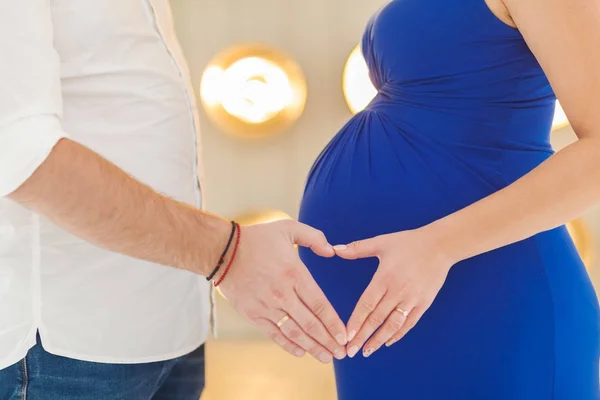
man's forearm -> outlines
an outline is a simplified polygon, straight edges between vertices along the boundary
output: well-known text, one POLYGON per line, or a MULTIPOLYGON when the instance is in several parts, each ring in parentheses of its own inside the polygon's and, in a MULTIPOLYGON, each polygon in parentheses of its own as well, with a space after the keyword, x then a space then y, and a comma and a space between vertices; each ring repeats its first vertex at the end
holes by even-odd
POLYGON ((26 182, 8 197, 37 213, 43 215, 70 232, 98 246, 133 257, 169 266, 186 269, 206 276, 214 266, 228 238, 231 225, 226 221, 161 195, 129 176, 117 167, 85 147, 64 138, 59 142, 46 160, 26 182))
MULTIPOLYGON (((92 151, 70 140, 62 139, 54 148, 46 160, 28 180, 9 197, 32 210, 47 217, 77 236, 109 250, 161 264, 185 269, 207 276, 212 271, 228 241, 231 231, 231 223, 161 195, 130 177, 118 168, 92 151)), ((292 354, 301 355, 306 351, 323 362, 330 362, 333 354, 340 359, 345 355, 345 327, 333 308, 297 255, 294 244, 310 247, 316 254, 326 257, 334 256, 334 251, 320 231, 294 221, 279 221, 245 227, 244 238, 239 244, 233 267, 221 287, 235 309, 292 354), (288 324, 283 331, 276 324, 286 314, 295 324, 288 324), (280 292, 283 296, 272 296, 280 292)))

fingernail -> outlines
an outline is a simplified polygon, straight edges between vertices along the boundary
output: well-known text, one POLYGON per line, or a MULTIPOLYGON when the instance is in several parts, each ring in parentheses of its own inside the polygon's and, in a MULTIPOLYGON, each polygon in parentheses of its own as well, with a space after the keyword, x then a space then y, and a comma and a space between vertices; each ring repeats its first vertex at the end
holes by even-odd
POLYGON ((347 248, 347 246, 345 245, 337 245, 333 247, 336 250, 346 250, 347 248))
POLYGON ((391 340, 385 343, 386 347, 390 347, 391 346, 395 343, 396 343, 397 340, 391 340))
POLYGON ((348 357, 353 358, 356 354, 358 351, 358 347, 356 346, 352 346, 348 351, 348 357))
POLYGON ((294 352, 294 354, 298 357, 303 357, 305 355, 305 351, 301 349, 296 349, 294 352))
POLYGON ((354 330, 353 330, 348 333, 348 339, 347 337, 348 342, 352 341, 356 335, 357 332, 354 330))
POLYGON ((328 353, 321 353, 319 356, 319 360, 324 363, 328 363, 332 362, 332 356, 328 353))
POLYGON ((346 355, 344 351, 342 350, 336 350, 334 353, 335 358, 339 360, 340 360, 344 359, 346 355))
POLYGON ((337 334, 335 337, 336 340, 338 344, 342 345, 340 346, 344 346, 347 344, 347 340, 344 334, 337 334))
POLYGON ((373 353, 373 349, 371 348, 367 349, 363 352, 364 357, 367 358, 373 353))

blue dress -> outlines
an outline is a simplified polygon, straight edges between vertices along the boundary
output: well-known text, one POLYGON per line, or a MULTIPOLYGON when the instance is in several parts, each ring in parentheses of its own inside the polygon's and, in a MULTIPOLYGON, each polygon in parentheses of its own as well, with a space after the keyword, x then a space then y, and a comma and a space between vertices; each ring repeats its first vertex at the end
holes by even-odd
MULTIPOLYGON (((352 118, 325 148, 310 171, 300 211, 300 220, 323 230, 333 244, 346 243, 387 233, 417 228, 458 210, 505 187, 554 154, 549 141, 555 98, 547 78, 519 32, 496 19, 483 0, 394 0, 370 20, 361 46, 378 94, 365 110, 352 118)), ((455 264, 433 305, 409 334, 394 346, 381 349, 365 360, 360 352, 355 358, 335 362, 339 400, 590 400, 599 398, 599 303, 584 266, 564 226, 455 264)), ((319 258, 303 248, 301 257, 345 323, 377 268, 377 259, 348 260, 319 258)))

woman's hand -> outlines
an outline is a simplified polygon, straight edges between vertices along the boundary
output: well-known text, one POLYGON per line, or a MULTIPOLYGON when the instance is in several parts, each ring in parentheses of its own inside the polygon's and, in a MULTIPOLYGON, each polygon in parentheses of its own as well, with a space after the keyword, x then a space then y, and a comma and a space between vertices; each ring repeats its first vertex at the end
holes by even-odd
POLYGON ((353 357, 364 344, 363 355, 368 357, 380 348, 384 343, 389 346, 401 339, 419 320, 432 303, 440 290, 453 263, 437 248, 435 235, 426 227, 420 229, 389 234, 334 247, 338 256, 351 260, 361 258, 377 257, 380 262, 378 269, 371 282, 361 297, 347 325, 349 343, 347 347, 349 357, 353 357))

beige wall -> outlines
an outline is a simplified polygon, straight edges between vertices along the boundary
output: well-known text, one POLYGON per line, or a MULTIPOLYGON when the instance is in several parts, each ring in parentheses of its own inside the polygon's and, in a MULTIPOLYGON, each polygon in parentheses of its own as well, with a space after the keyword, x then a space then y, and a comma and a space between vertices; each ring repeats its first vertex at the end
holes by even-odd
MULTIPOLYGON (((206 183, 206 203, 208 210, 230 218, 249 211, 264 209, 278 209, 296 217, 306 174, 318 153, 351 115, 345 103, 341 89, 342 68, 349 53, 359 41, 365 24, 370 15, 387 1, 379 0, 172 0, 178 35, 188 61, 197 93, 202 70, 216 53, 232 45, 249 42, 261 42, 283 49, 294 57, 305 73, 308 84, 308 98, 306 110, 295 126, 280 136, 259 141, 239 141, 221 133, 212 126, 201 111, 206 183)), ((254 332, 221 300, 219 304, 219 330, 221 338, 254 337, 254 332)), ((556 144, 558 148, 573 139, 573 132, 567 128, 555 134, 556 144)), ((600 215, 596 212, 587 218, 596 236, 600 241, 600 215)), ((595 280, 600 283, 600 273, 597 262, 594 270, 595 280)))

